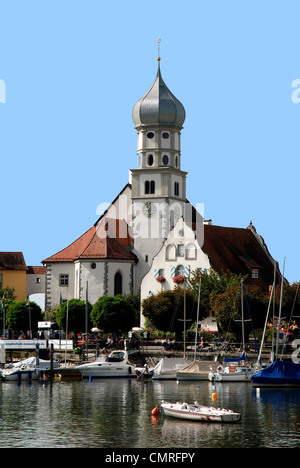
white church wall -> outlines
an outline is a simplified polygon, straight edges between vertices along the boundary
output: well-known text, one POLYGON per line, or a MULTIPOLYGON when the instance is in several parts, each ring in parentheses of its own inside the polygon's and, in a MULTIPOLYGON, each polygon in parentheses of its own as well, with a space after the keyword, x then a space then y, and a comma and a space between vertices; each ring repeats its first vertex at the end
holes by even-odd
POLYGON ((66 300, 74 298, 74 282, 75 274, 74 263, 66 263, 54 263, 47 265, 46 272, 46 296, 47 300, 46 307, 48 309, 54 307, 60 303, 60 294, 62 299, 66 300), (61 284, 66 282, 66 276, 68 279, 68 284, 61 284))
MULTIPOLYGON (((161 249, 154 258, 150 269, 143 279, 141 285, 141 302, 145 299, 152 295, 156 295, 162 290, 172 290, 178 285, 173 282, 173 277, 179 273, 178 267, 182 267, 182 272, 192 273, 195 269, 209 270, 211 266, 207 255, 202 251, 193 231, 180 219, 165 241, 161 249), (156 279, 159 275, 163 275, 165 279, 165 283, 159 283, 156 279)), ((141 326, 144 326, 144 318, 141 312, 141 326)))
POLYGON ((104 294, 105 290, 105 265, 106 265, 104 261, 97 261, 90 260, 86 261, 80 261, 81 274, 80 295, 81 300, 85 300, 86 294, 86 286, 88 282, 88 299, 91 304, 93 304, 104 294))

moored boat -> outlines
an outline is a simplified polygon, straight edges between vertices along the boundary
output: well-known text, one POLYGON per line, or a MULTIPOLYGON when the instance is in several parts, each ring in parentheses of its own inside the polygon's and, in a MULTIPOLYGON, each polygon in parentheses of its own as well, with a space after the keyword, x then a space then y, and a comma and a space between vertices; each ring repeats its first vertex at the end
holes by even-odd
POLYGON ((208 407, 201 405, 197 402, 193 404, 181 403, 180 402, 174 403, 169 403, 163 401, 161 406, 165 415, 171 417, 184 420, 204 422, 219 422, 228 423, 237 422, 241 420, 241 413, 233 412, 235 411, 220 408, 208 407))
POLYGON ((276 360, 270 365, 266 368, 262 369, 251 377, 251 380, 253 387, 261 388, 264 387, 276 387, 280 388, 287 387, 300 387, 300 364, 290 361, 286 361, 276 360))
POLYGON ((202 361, 198 361, 196 360, 191 363, 185 367, 181 369, 176 372, 176 379, 179 381, 206 381, 208 380, 208 376, 209 370, 207 370, 207 363, 202 361))
MULTIPOLYGON (((50 370, 51 362, 49 361, 34 358, 30 358, 19 362, 6 365, 3 369, 0 369, 0 378, 4 381, 27 381, 36 380, 40 379, 45 372, 50 370)), ((53 368, 59 367, 59 362, 53 362, 53 368)))
POLYGON ((245 365, 244 359, 245 359, 244 353, 240 358, 236 359, 227 359, 228 365, 224 367, 219 365, 215 372, 211 371, 208 375, 208 380, 212 381, 221 382, 250 382, 251 377, 255 372, 255 368, 245 365))
POLYGON ((120 351, 114 351, 108 356, 103 356, 99 358, 95 361, 91 363, 87 363, 76 367, 77 370, 81 373, 83 377, 102 378, 115 378, 138 377, 134 371, 134 367, 129 361, 128 356, 128 352, 122 350, 120 351))
POLYGON ((149 370, 152 372, 152 379, 155 380, 161 379, 168 380, 172 380, 176 379, 176 375, 179 370, 187 366, 190 362, 185 358, 162 358, 154 368, 149 370))

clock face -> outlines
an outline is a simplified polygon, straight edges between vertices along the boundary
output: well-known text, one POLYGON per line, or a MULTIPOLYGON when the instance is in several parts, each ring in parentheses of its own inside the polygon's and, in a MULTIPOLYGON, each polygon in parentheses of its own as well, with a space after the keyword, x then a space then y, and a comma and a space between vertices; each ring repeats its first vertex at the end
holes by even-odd
POLYGON ((153 204, 150 202, 146 202, 143 207, 143 211, 144 215, 148 217, 152 216, 155 212, 156 211, 155 208, 154 204, 153 204))

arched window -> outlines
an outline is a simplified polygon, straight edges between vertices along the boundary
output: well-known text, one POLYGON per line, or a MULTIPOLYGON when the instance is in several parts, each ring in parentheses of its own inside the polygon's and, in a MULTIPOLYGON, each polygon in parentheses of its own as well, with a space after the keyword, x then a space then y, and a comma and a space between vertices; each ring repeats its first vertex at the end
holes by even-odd
POLYGON ((149 194, 150 192, 150 183, 151 182, 147 181, 145 183, 145 194, 149 194))
POLYGON ((182 265, 178 265, 176 269, 176 273, 175 274, 176 276, 181 275, 179 276, 184 276, 185 272, 184 266, 182 265))
POLYGON ((176 246, 173 244, 169 244, 166 249, 166 260, 176 260, 176 246))
POLYGON ((114 295, 122 294, 123 292, 122 284, 123 282, 122 274, 119 272, 118 271, 115 275, 114 280, 114 295))
POLYGON ((146 181, 145 184, 145 194, 155 194, 155 181, 146 181))

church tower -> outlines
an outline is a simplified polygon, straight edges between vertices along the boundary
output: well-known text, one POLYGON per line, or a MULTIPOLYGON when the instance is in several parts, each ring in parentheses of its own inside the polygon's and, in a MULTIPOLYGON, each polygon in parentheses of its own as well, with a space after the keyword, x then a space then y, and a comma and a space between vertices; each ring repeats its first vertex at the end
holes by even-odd
POLYGON ((136 270, 136 285, 138 285, 151 266, 152 260, 162 246, 163 242, 166 238, 178 219, 183 216, 186 199, 186 177, 187 173, 181 170, 181 132, 185 118, 185 109, 181 103, 168 88, 162 78, 159 57, 156 77, 152 85, 145 95, 135 104, 133 111, 133 119, 138 136, 137 149, 139 167, 131 170, 132 188, 132 231, 134 246, 134 252, 137 256, 139 261, 136 270))

